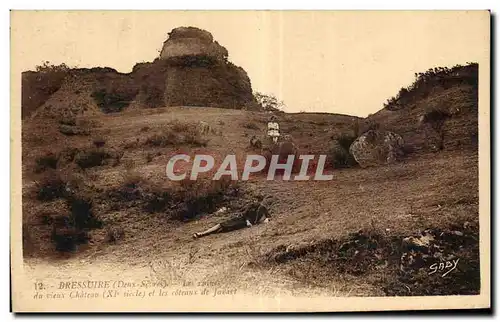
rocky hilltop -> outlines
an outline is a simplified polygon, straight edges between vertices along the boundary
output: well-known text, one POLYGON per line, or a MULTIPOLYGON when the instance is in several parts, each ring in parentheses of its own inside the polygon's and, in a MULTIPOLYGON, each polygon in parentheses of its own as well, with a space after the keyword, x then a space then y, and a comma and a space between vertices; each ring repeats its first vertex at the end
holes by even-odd
POLYGON ((192 55, 197 55, 208 56, 226 61, 228 57, 228 52, 226 48, 222 46, 216 41, 214 41, 213 36, 207 31, 192 27, 180 27, 173 30, 169 33, 169 38, 164 43, 159 59, 166 59, 174 57, 192 55))
POLYGON ((131 73, 120 73, 111 68, 72 69, 65 66, 43 66, 34 71, 24 72, 22 76, 22 117, 34 116, 41 117, 58 117, 72 115, 82 115, 118 112, 127 108, 152 108, 166 106, 198 106, 240 109, 244 108, 253 109, 257 107, 253 94, 250 80, 245 70, 228 61, 228 50, 214 40, 210 32, 192 27, 180 27, 172 30, 164 43, 160 55, 153 62, 139 63, 135 65, 131 73))

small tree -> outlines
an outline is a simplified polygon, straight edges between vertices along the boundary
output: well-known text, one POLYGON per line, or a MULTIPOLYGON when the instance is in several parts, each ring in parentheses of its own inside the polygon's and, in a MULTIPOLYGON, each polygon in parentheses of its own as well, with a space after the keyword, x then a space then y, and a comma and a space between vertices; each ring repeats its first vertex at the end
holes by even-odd
POLYGON ((261 108, 266 111, 281 111, 285 105, 283 101, 278 100, 275 96, 271 95, 267 95, 259 92, 255 92, 254 96, 261 108))

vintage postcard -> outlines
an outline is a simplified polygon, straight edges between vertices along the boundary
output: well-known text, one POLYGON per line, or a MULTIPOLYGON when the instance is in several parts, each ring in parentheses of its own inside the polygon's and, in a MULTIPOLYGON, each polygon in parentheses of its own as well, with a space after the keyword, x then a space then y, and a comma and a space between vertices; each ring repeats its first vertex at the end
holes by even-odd
POLYGON ((490 11, 15 11, 11 13, 11 185, 11 242, 12 310, 18 312, 318 312, 490 308, 490 11))

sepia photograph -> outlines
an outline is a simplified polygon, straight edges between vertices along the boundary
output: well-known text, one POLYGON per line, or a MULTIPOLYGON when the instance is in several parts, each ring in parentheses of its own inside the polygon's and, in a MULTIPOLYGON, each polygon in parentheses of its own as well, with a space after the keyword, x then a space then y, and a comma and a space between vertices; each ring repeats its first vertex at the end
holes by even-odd
POLYGON ((490 12, 486 10, 454 11, 52 11, 10 11, 11 78, 11 263, 13 312, 312 312, 490 308, 490 12))

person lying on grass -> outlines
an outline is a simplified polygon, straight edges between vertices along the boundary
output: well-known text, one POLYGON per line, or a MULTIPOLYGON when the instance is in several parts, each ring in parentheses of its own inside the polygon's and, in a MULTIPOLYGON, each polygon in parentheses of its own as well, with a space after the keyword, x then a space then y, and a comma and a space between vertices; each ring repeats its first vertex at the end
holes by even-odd
POLYGON ((215 233, 220 233, 232 231, 240 229, 247 227, 251 227, 256 224, 263 222, 265 223, 269 222, 270 216, 267 207, 261 202, 264 201, 260 198, 256 198, 250 203, 245 206, 242 211, 238 212, 235 217, 222 222, 217 224, 205 231, 193 234, 193 238, 197 238, 206 236, 215 233))

